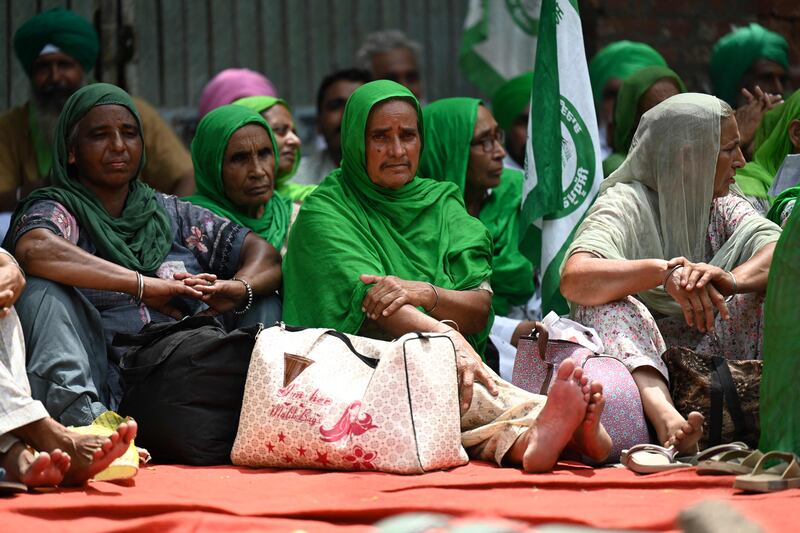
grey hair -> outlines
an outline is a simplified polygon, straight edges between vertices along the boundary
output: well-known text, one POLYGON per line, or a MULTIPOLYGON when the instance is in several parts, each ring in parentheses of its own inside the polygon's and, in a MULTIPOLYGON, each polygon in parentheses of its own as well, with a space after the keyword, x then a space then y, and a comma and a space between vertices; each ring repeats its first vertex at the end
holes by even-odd
POLYGON ((734 111, 730 105, 726 102, 720 99, 719 101, 721 109, 720 112, 720 118, 725 119, 734 116, 734 111))
POLYGON ((407 37, 404 32, 396 29, 389 29, 371 33, 367 35, 356 55, 357 64, 362 68, 371 72, 372 62, 372 56, 399 48, 405 48, 411 51, 418 63, 421 63, 422 46, 417 42, 407 37))

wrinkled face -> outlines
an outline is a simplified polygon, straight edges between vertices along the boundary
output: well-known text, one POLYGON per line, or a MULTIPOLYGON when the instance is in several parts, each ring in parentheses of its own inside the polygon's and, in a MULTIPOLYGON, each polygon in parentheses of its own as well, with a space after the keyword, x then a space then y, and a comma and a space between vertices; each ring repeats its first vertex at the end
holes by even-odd
POLYGON ((318 119, 318 127, 325 140, 328 149, 334 156, 341 157, 341 126, 344 109, 348 98, 363 82, 346 80, 338 80, 327 88, 324 95, 318 119))
POLYGON ((301 144, 301 142, 297 134, 293 118, 289 110, 282 105, 276 104, 266 111, 262 115, 270 126, 276 139, 278 145, 279 159, 279 175, 284 176, 291 172, 294 166, 297 155, 297 150, 301 144))
POLYGON ((524 167, 526 151, 526 147, 528 131, 528 124, 530 113, 530 106, 526 106, 525 110, 516 117, 506 135, 506 148, 509 155, 519 166, 524 167))
POLYGON ((367 172, 371 181, 378 186, 396 190, 412 180, 416 174, 422 145, 418 125, 418 117, 415 109, 410 103, 400 100, 390 100, 374 105, 370 112, 365 131, 365 151, 367 172))
POLYGON ((136 119, 126 107, 119 105, 100 105, 92 108, 78 123, 74 136, 70 135, 68 150, 68 163, 77 170, 77 179, 91 190, 115 190, 125 187, 136 175, 143 154, 143 141, 136 119))
MULTIPOLYGON (((742 78, 741 85, 753 94, 756 84, 765 92, 782 95, 787 87, 788 76, 786 71, 782 65, 763 58, 755 61, 742 78)), ((744 101, 744 97, 739 94, 739 99, 740 106, 744 101)))
POLYGON ((729 192, 731 185, 735 183, 734 177, 737 169, 743 167, 745 163, 744 157, 740 147, 740 140, 737 122, 734 117, 729 117, 721 120, 720 137, 720 149, 716 165, 713 196, 715 198, 726 196, 729 192))
POLYGON ((40 55, 33 63, 31 74, 31 81, 34 96, 38 102, 60 110, 68 98, 83 85, 84 70, 80 63, 70 56, 61 52, 40 55))
POLYGON ((422 97, 422 87, 420 74, 416 59, 412 51, 406 48, 396 48, 386 52, 372 55, 372 72, 375 79, 385 79, 393 81, 405 86, 419 99, 422 97))
POLYGON ((243 211, 266 204, 271 199, 274 189, 274 172, 275 158, 270 138, 266 130, 258 124, 248 124, 234 132, 229 141, 224 154, 222 165, 222 178, 225 194, 237 208, 243 211))
POLYGON ((470 146, 469 160, 466 179, 467 187, 484 190, 496 187, 500 184, 500 179, 503 169, 503 159, 506 153, 501 144, 497 141, 500 129, 490 111, 484 105, 479 105, 477 117, 470 146), (491 145, 491 149, 486 152, 484 144, 491 145))

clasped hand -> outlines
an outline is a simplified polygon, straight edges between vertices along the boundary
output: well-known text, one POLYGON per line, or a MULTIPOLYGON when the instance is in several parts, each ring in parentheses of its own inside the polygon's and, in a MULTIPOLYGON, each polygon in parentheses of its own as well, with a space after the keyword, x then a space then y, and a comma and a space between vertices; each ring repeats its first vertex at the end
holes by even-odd
POLYGON ((681 256, 668 261, 669 273, 664 284, 664 289, 680 306, 687 324, 691 327, 696 327, 700 332, 713 331, 715 322, 714 311, 718 310, 724 320, 728 320, 730 316, 724 297, 733 293, 733 281, 729 273, 718 267, 704 263, 694 263, 681 256))
POLYGON ((143 303, 177 320, 183 319, 183 313, 170 304, 172 298, 180 296, 197 299, 206 303, 209 307, 198 315, 213 316, 235 309, 247 295, 245 285, 237 281, 227 280, 218 280, 216 275, 207 273, 193 274, 186 272, 175 273, 172 280, 153 277, 145 277, 145 283, 142 298, 143 303))

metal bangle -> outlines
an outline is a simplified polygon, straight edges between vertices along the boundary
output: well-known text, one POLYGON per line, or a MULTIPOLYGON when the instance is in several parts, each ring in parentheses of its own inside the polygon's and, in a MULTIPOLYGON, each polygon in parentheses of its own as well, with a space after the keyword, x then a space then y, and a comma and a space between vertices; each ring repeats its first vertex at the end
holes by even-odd
POLYGON ((140 272, 136 271, 137 279, 137 291, 134 299, 137 306, 141 305, 143 296, 144 286, 144 277, 140 272))
POLYGON ((669 270, 669 271, 666 275, 662 284, 662 285, 666 291, 667 284, 669 280, 672 276, 675 271, 679 269, 684 267, 684 265, 678 265, 669 270))
POLYGON ((427 284, 431 287, 434 292, 435 297, 435 301, 432 307, 425 312, 429 314, 432 313, 437 306, 439 301, 439 295, 437 290, 435 286, 432 284, 428 282, 427 284))
POLYGON ((736 278, 732 271, 728 271, 727 274, 731 277, 733 284, 733 288, 731 296, 732 296, 738 293, 738 286, 736 278))
POLYGON ((248 312, 251 308, 253 303, 254 297, 253 291, 251 286, 246 280, 239 278, 234 277, 230 280, 237 281, 243 283, 246 289, 247 297, 247 301, 246 305, 242 308, 234 310, 234 315, 243 315, 248 312))
POLYGON ((455 331, 460 332, 460 329, 458 323, 453 320, 449 319, 445 319, 440 321, 440 323, 448 325, 452 325, 455 331))

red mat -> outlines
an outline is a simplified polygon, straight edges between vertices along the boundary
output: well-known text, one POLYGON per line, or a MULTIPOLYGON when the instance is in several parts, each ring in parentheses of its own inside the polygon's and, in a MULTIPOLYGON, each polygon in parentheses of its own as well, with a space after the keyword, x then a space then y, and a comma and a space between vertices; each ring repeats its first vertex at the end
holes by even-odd
POLYGON ((349 473, 293 470, 288 471, 254 470, 231 467, 202 468, 177 466, 145 466, 128 486, 98 481, 84 488, 23 495, 0 499, 0 530, 14 532, 55 531, 89 533, 100 531, 175 532, 220 531, 365 531, 378 520, 403 512, 441 512, 459 516, 499 516, 539 525, 553 522, 612 529, 675 530, 679 511, 706 498, 726 501, 769 532, 796 531, 800 520, 800 489, 764 495, 744 494, 732 488, 733 477, 700 477, 693 468, 640 477, 624 469, 595 469, 561 464, 551 475, 529 475, 516 470, 475 462, 465 467, 418 476, 402 476, 378 473, 349 473))

